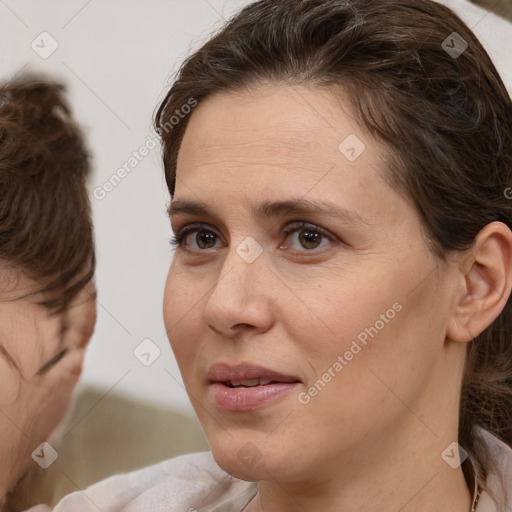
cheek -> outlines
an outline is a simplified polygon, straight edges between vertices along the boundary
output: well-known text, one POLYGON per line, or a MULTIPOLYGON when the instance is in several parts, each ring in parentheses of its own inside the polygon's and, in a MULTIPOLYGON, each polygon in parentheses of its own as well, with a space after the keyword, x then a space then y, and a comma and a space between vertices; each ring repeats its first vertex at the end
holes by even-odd
POLYGON ((20 393, 21 381, 21 374, 7 362, 2 354, 0 354, 0 409, 16 401, 20 393))
POLYGON ((32 390, 32 394, 34 405, 33 416, 37 418, 40 423, 40 428, 46 435, 63 421, 72 401, 74 389, 78 381, 78 375, 71 371, 79 362, 79 356, 72 355, 68 360, 53 368, 51 372, 43 376, 37 381, 35 381, 32 390))
POLYGON ((182 273, 176 272, 172 264, 167 277, 164 295, 163 310, 164 322, 168 338, 180 369, 191 364, 200 340, 200 334, 204 325, 201 313, 204 302, 200 299, 205 292, 201 292, 196 281, 187 280, 182 273))
MULTIPOLYGON (((369 274, 367 279, 359 281, 359 286, 345 286, 337 291, 333 285, 323 295, 330 298, 324 304, 322 318, 333 332, 316 346, 310 345, 306 357, 313 369, 309 376, 308 387, 299 400, 312 412, 329 410, 338 423, 349 420, 361 431, 371 429, 386 417, 393 418, 403 409, 402 401, 413 404, 431 375, 444 340, 442 312, 444 308, 434 286, 424 284, 416 288, 410 277, 418 275, 405 269, 402 274, 390 272, 385 281, 369 274)), ((297 331, 307 332, 307 323, 303 322, 296 327, 297 331)))
MULTIPOLYGON (((328 362, 325 357, 334 362, 337 356, 349 351, 355 341, 362 347, 367 347, 371 342, 383 338, 400 316, 403 309, 403 291, 393 283, 393 269, 390 268, 387 279, 372 273, 371 269, 366 269, 362 272, 348 272, 342 268, 321 276, 317 279, 301 283, 300 287, 294 285, 295 298, 287 296, 285 300, 280 300, 280 318, 288 318, 285 323, 295 331, 291 336, 310 353, 308 357, 322 362, 324 366, 328 362)), ((353 351, 358 352, 356 346, 353 351)))
MULTIPOLYGON (((425 305, 430 302, 430 292, 410 294, 412 287, 407 276, 417 275, 407 269, 386 265, 387 273, 377 273, 368 268, 361 272, 346 272, 342 269, 329 279, 322 279, 321 285, 305 287, 296 290, 301 300, 281 304, 280 318, 294 310, 293 318, 288 318, 289 336, 293 341, 292 349, 299 350, 305 363, 308 388, 302 402, 315 399, 320 395, 336 401, 342 399, 348 404, 369 401, 375 405, 383 394, 391 395, 375 375, 382 378, 388 384, 404 376, 409 379, 416 366, 420 369, 424 343, 434 331, 434 325, 431 318, 419 324, 418 317, 425 315, 425 305)), ((382 269, 382 264, 375 267, 382 269)))

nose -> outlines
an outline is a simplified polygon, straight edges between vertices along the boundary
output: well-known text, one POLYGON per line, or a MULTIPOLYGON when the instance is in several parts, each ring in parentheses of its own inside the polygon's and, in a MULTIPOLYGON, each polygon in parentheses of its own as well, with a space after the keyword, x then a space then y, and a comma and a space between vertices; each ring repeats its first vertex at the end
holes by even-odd
POLYGON ((263 255, 251 262, 247 261, 238 253, 235 246, 227 256, 214 286, 206 300, 203 316, 204 321, 210 329, 221 336, 231 338, 251 332, 262 333, 270 329, 274 321, 272 302, 272 274, 266 266, 263 255))

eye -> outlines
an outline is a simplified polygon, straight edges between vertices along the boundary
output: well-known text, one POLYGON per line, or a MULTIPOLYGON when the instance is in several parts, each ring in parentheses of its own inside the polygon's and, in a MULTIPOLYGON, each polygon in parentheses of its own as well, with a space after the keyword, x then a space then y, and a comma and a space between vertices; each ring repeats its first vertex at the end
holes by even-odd
POLYGON ((303 222, 287 227, 283 232, 290 238, 296 242, 295 246, 292 246, 293 249, 303 252, 305 248, 308 251, 315 251, 324 247, 333 241, 333 239, 326 231, 319 227, 308 223, 303 222), (299 236, 289 236, 295 234, 299 236))
MULTIPOLYGON (((287 238, 295 239, 295 243, 291 244, 290 248, 300 252, 314 252, 334 242, 333 237, 325 230, 315 225, 304 222, 300 222, 288 226, 283 232, 287 238), (299 235, 292 238, 293 234, 299 235)), ((186 250, 198 252, 221 247, 215 244, 220 241, 220 237, 205 225, 191 224, 178 231, 178 233, 171 238, 170 242, 173 247, 180 247, 186 250)), ((286 248, 289 246, 281 247, 279 248, 286 248)))
POLYGON ((209 229, 204 225, 191 224, 183 228, 175 235, 171 238, 170 243, 174 248, 179 247, 192 250, 193 251, 199 251, 216 248, 214 245, 219 237, 216 233, 209 229))
POLYGON ((67 349, 65 349, 60 352, 54 357, 43 365, 39 370, 36 375, 41 375, 45 373, 54 366, 66 355, 67 351, 67 349))

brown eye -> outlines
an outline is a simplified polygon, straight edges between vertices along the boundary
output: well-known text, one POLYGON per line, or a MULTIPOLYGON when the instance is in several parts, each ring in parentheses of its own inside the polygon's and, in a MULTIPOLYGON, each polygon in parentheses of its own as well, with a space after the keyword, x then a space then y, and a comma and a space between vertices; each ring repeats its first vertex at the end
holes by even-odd
POLYGON ((299 234, 299 238, 300 242, 304 248, 309 249, 313 249, 317 248, 320 244, 322 240, 323 236, 321 233, 313 231, 309 229, 302 229, 299 234))
POLYGON ((195 240, 199 248, 204 249, 208 249, 212 248, 215 243, 217 237, 214 233, 207 231, 198 231, 195 237, 195 240))
POLYGON ((334 242, 332 237, 320 227, 302 222, 297 225, 290 226, 285 229, 284 232, 291 241, 289 243, 289 247, 300 252, 319 252, 315 249, 321 249, 327 245, 334 242))
POLYGON ((180 232, 173 236, 170 242, 172 246, 182 248, 191 251, 199 252, 214 248, 215 244, 219 239, 219 236, 211 230, 198 224, 187 226, 179 231, 180 232))

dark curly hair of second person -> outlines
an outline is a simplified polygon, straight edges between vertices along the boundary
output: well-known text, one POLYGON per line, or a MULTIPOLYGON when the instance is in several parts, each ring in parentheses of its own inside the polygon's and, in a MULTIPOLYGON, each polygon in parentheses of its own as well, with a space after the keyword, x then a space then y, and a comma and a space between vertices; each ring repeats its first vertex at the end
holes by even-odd
POLYGON ((90 173, 90 161, 81 130, 73 120, 70 109, 64 98, 64 85, 35 76, 26 76, 0 85, 0 461, 0 511, 23 510, 34 498, 34 485, 45 472, 31 455, 39 449, 44 456, 44 443, 58 444, 57 428, 66 415, 72 400, 73 392, 81 373, 85 351, 96 323, 95 254, 90 200, 88 196, 87 179, 90 173))

